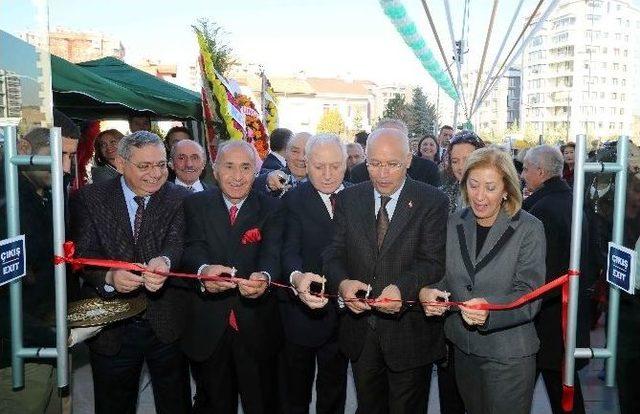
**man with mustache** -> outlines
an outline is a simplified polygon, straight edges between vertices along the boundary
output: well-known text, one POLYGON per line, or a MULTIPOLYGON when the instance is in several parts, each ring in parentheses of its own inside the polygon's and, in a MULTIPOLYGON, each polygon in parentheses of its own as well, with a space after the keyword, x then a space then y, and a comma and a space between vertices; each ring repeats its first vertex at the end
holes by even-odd
POLYGON ((312 135, 306 132, 301 132, 294 135, 288 142, 285 153, 286 167, 261 174, 255 180, 254 187, 259 191, 265 192, 273 196, 282 196, 285 192, 291 188, 295 188, 298 184, 307 181, 307 173, 305 157, 305 148, 307 141, 312 135))
POLYGON ((206 164, 206 160, 204 148, 198 143, 188 139, 184 139, 175 143, 171 149, 170 154, 170 167, 174 170, 176 177, 174 181, 176 185, 182 186, 193 192, 199 192, 206 189, 206 185, 199 180, 206 164))
POLYGON ((213 167, 218 186, 188 197, 185 201, 186 235, 185 251, 182 263, 185 271, 206 276, 236 276, 231 280, 209 280, 195 281, 188 304, 190 315, 182 341, 182 348, 191 361, 198 394, 193 409, 193 413, 236 413, 240 394, 244 414, 267 414, 277 412, 276 365, 276 353, 280 349, 281 329, 275 294, 269 288, 269 281, 280 278, 280 253, 284 217, 279 200, 252 189, 256 171, 256 153, 252 145, 244 141, 231 141, 220 146, 213 167))

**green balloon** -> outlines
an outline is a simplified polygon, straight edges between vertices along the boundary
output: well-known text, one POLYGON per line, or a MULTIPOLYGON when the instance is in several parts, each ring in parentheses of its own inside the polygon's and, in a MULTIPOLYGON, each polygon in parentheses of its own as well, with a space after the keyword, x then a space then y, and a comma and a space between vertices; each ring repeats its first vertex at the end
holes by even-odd
POLYGON ((404 18, 406 16, 406 12, 403 6, 401 4, 396 6, 392 5, 387 6, 384 10, 386 15, 390 17, 391 19, 396 20, 404 18))
POLYGON ((416 53, 425 47, 425 41, 421 38, 418 39, 408 44, 416 53))
POLYGON ((439 69, 439 65, 437 61, 432 59, 432 60, 425 65, 426 68, 430 73, 435 74, 433 73, 437 74, 439 69))
POLYGON ((422 51, 421 51, 419 56, 421 60, 421 61, 426 62, 433 60, 434 57, 433 54, 430 49, 426 48, 426 44, 424 48, 422 51))
POLYGON ((398 28, 398 33, 399 31, 401 35, 405 37, 413 36, 417 31, 416 27, 414 23, 410 23, 406 25, 398 28))

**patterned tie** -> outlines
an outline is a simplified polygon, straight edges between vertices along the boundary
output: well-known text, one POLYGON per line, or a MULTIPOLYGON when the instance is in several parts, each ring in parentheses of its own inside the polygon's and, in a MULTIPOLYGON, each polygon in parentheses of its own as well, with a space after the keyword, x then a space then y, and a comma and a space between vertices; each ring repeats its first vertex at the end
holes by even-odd
POLYGON ((187 187, 188 191, 192 193, 195 192, 195 188, 194 190, 193 186, 187 186, 186 189, 187 187))
POLYGON ((380 208, 378 212, 376 225, 377 235, 377 243, 379 250, 382 245, 389 226, 390 221, 386 207, 388 203, 391 199, 389 196, 380 196, 381 204, 380 208))
POLYGON ((331 204, 332 216, 335 214, 336 199, 337 195, 336 193, 332 193, 329 197, 330 203, 331 204))
POLYGON ((229 210, 229 221, 232 226, 234 225, 237 217, 238 212, 238 208, 236 205, 232 205, 229 210))
POLYGON ((145 198, 141 196, 135 196, 134 199, 138 206, 134 218, 134 240, 137 242, 141 227, 143 217, 145 209, 145 198))

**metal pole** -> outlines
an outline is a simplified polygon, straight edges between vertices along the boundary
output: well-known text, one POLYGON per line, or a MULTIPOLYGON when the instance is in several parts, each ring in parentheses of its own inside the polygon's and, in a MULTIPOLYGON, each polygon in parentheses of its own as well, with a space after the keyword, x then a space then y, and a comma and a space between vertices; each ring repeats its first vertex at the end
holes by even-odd
MULTIPOLYGON (((584 194, 584 166, 586 158, 585 139, 585 135, 578 135, 576 138, 574 183, 573 191, 571 240, 569 269, 580 271, 580 266, 584 194)), ((569 297, 566 328, 565 347, 564 384, 570 386, 574 385, 575 361, 576 333, 578 304, 579 280, 578 275, 571 275, 569 278, 569 297)))
POLYGON ((463 35, 460 40, 461 44, 460 49, 456 48, 451 13, 448 0, 444 0, 445 12, 446 12, 449 31, 453 50, 455 54, 455 59, 457 71, 457 80, 454 84, 458 94, 458 100, 454 102, 454 131, 457 131, 458 103, 460 102, 464 106, 464 110, 467 116, 470 117, 469 109, 467 106, 466 99, 462 85, 462 66, 461 61, 463 53, 462 49, 465 43, 464 34, 464 26, 466 22, 466 13, 463 17, 463 35))
POLYGON ((525 0, 519 0, 518 6, 517 6, 508 28, 501 44, 497 52, 490 70, 487 74, 487 77, 484 84, 480 91, 480 96, 482 96, 484 92, 486 87, 489 83, 494 72, 500 57, 512 30, 514 24, 520 11, 522 5, 525 0))
MULTIPOLYGON (((624 226, 626 197, 629 136, 620 136, 617 145, 617 163, 621 168, 616 174, 614 200, 613 225, 612 240, 614 243, 623 244, 624 240, 624 226)), ((610 387, 614 387, 616 363, 617 349, 620 290, 612 286, 609 288, 609 300, 607 334, 607 348, 611 353, 611 357, 607 359, 606 368, 606 385, 610 387)))
MULTIPOLYGON (((64 256, 63 245, 65 238, 64 186, 63 179, 62 152, 62 143, 61 128, 51 128, 50 135, 52 194, 53 222, 53 237, 54 255, 64 256)), ((58 388, 68 387, 68 351, 67 340, 68 336, 67 327, 67 298, 66 275, 66 265, 62 263, 55 266, 55 296, 56 330, 57 368, 57 378, 58 388)))
MULTIPOLYGON (((63 256, 63 245, 65 237, 64 208, 64 191, 62 161, 62 140, 60 128, 52 128, 50 132, 50 146, 51 156, 43 156, 17 155, 17 148, 15 127, 4 127, 5 143, 5 169, 7 222, 8 238, 20 234, 18 171, 18 165, 37 165, 50 166, 52 183, 53 231, 54 253, 63 256)), ((67 387, 68 382, 67 309, 66 284, 66 265, 55 265, 56 331, 56 348, 25 348, 23 344, 22 280, 18 279, 10 284, 10 300, 12 347, 12 384, 15 389, 24 387, 24 358, 57 358, 57 380, 59 388, 67 387)))
MULTIPOLYGON (((16 129, 14 126, 4 126, 4 162, 6 202, 7 237, 13 237, 19 235, 20 231, 20 227, 18 181, 18 171, 17 167, 11 163, 11 159, 17 154, 16 129)), ((10 283, 10 312, 11 326, 12 366, 12 378, 13 388, 20 388, 24 386, 24 361, 17 355, 23 346, 22 297, 22 280, 18 279, 10 283)))
POLYGON ((474 108, 471 108, 471 115, 479 108, 482 102, 491 91, 495 85, 495 84, 511 66, 515 60, 519 57, 531 38, 539 31, 548 17, 558 4, 559 0, 553 0, 544 13, 540 18, 534 27, 523 41, 515 54, 511 58, 507 64, 500 70, 496 76, 487 87, 483 95, 478 99, 474 108))

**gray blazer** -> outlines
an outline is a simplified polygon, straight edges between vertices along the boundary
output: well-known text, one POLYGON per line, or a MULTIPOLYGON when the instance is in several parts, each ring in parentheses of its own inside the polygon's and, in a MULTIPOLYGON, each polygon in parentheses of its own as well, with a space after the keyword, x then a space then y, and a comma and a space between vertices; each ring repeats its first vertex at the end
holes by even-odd
MULTIPOLYGON (((464 301, 474 298, 483 298, 492 303, 508 303, 544 284, 545 278, 545 235, 542 223, 532 215, 521 210, 511 218, 502 209, 488 234, 480 253, 476 259, 476 218, 469 207, 451 215, 448 222, 447 241, 446 275, 439 286, 451 292, 451 300, 464 301)), ((445 322, 445 334, 462 352, 479 356, 500 359, 533 355, 538 351, 539 343, 533 320, 540 307, 540 301, 536 300, 514 310, 491 311, 485 324, 479 327, 469 327, 463 320, 459 311, 449 312, 445 322)))

